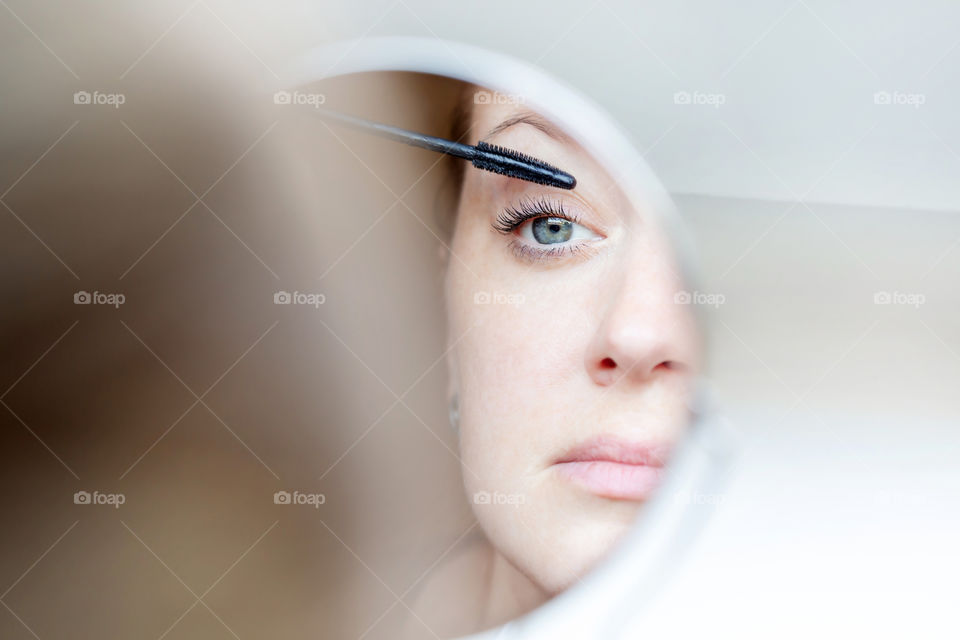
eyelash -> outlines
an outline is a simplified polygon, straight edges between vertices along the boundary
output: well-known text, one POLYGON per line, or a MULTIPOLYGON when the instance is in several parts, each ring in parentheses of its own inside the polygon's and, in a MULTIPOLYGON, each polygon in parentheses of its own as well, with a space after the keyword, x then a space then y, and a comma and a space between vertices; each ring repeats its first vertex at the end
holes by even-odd
MULTIPOLYGON (((519 201, 517 205, 505 208, 497 217, 492 226, 496 231, 505 235, 511 235, 527 221, 543 217, 558 217, 580 225, 580 216, 568 214, 561 201, 551 201, 544 197, 536 199, 524 199, 519 201)), ((582 253, 586 248, 583 243, 565 245, 546 248, 537 247, 515 239, 510 243, 510 247, 519 258, 536 261, 546 258, 558 258, 568 254, 582 253)))
POLYGON ((522 200, 515 206, 508 207, 501 212, 493 224, 494 229, 506 235, 512 233, 526 221, 540 217, 560 217, 575 223, 579 223, 579 217, 568 215, 561 202, 551 202, 544 197, 535 200, 529 199, 522 200))

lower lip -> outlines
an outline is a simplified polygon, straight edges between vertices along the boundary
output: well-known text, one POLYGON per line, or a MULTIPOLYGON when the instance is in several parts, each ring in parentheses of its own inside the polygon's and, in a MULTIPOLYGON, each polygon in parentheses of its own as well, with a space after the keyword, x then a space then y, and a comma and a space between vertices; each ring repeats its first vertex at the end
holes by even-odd
POLYGON ((659 485, 664 471, 662 467, 622 463, 605 460, 561 462, 555 465, 559 473, 569 479, 575 484, 601 497, 616 499, 640 501, 648 499, 659 485))

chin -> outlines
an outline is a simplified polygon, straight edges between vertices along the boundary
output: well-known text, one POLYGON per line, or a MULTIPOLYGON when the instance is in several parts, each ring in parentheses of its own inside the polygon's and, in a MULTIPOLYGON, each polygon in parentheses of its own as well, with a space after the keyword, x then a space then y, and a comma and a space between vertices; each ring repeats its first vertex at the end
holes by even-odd
POLYGON ((535 545, 525 557, 514 563, 520 570, 539 585, 542 590, 551 595, 556 595, 575 585, 582 579, 607 556, 630 527, 635 518, 624 518, 622 512, 605 518, 583 518, 574 525, 565 517, 566 524, 555 527, 556 534, 549 536, 550 545, 535 545))

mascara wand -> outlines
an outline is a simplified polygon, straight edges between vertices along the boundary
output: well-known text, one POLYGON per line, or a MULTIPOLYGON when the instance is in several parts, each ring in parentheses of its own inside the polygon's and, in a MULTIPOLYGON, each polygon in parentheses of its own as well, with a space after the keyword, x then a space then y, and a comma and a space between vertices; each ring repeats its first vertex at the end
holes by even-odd
POLYGON ((318 113, 323 117, 347 126, 410 145, 469 160, 477 168, 527 181, 569 190, 576 186, 576 180, 572 175, 538 159, 516 151, 481 141, 474 146, 358 118, 345 114, 325 109, 319 109, 318 113))

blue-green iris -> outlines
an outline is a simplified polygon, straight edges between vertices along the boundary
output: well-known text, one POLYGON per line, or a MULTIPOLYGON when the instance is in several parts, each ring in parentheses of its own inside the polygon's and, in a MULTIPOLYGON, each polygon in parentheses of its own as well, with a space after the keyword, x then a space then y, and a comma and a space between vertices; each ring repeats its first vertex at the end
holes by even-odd
POLYGON ((551 244, 565 242, 571 238, 573 231, 573 223, 566 219, 558 217, 543 217, 535 219, 532 223, 532 232, 535 239, 542 244, 551 244))

